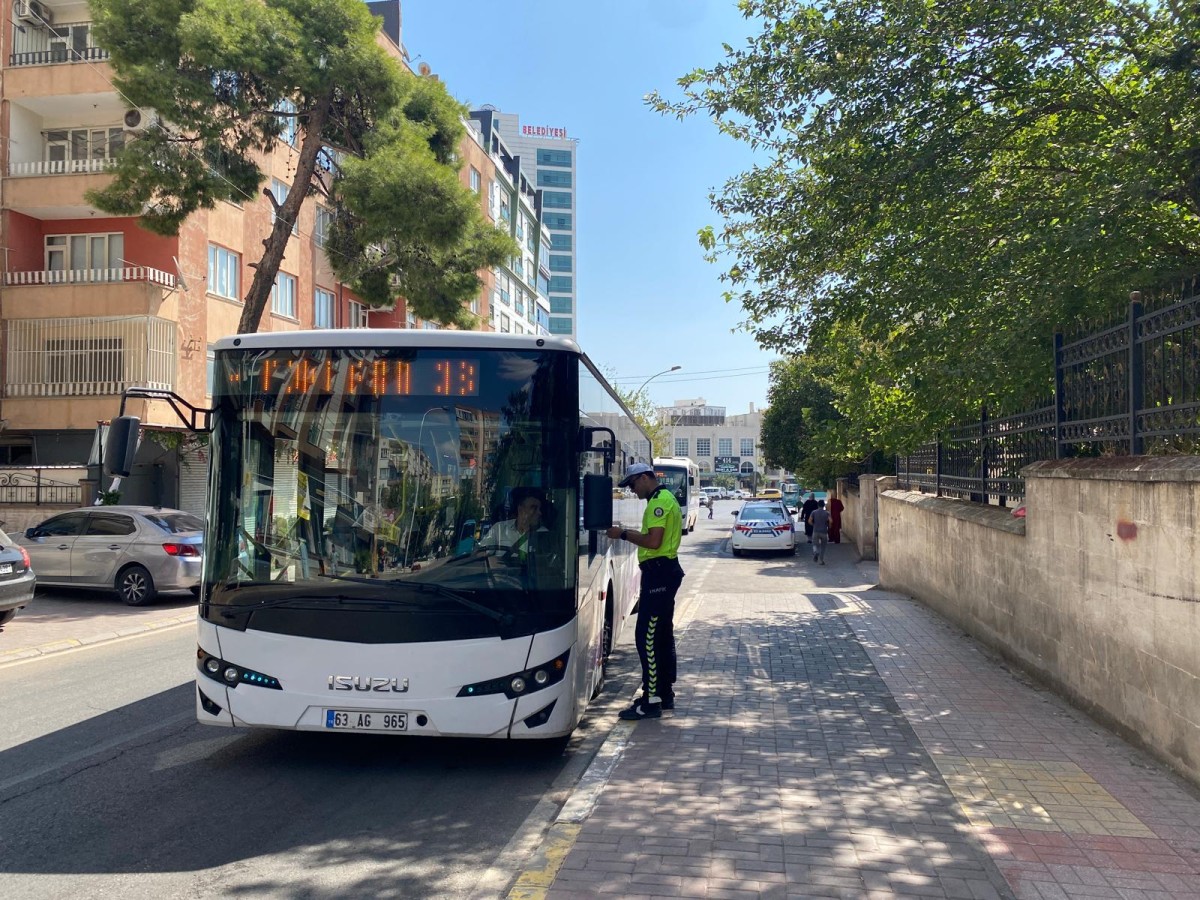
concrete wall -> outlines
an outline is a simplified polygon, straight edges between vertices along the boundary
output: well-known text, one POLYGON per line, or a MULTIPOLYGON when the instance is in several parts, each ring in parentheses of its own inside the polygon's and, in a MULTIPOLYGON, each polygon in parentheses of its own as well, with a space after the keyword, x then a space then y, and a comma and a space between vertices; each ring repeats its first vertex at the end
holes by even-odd
POLYGON ((894 490, 881 496, 879 530, 880 585, 913 596, 1044 679, 1096 716, 1200 784, 1200 457, 1133 457, 1042 462, 1025 469, 1027 519, 1017 519, 1008 510, 894 490))
POLYGON ((877 558, 877 542, 879 497, 882 493, 895 487, 896 476, 872 475, 860 475, 858 481, 858 489, 851 488, 847 479, 837 479, 837 490, 845 506, 842 515, 842 530, 845 541, 854 544, 861 559, 873 560, 877 558))

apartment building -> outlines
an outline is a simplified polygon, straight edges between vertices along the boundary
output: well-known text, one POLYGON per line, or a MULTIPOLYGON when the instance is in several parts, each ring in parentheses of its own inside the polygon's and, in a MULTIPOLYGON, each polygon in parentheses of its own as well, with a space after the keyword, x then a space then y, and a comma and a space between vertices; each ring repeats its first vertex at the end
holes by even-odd
POLYGON ((499 226, 507 229, 520 246, 520 254, 506 267, 497 267, 492 298, 492 325, 495 330, 508 333, 550 333, 550 257, 551 235, 543 220, 544 192, 534 187, 530 179, 529 160, 513 151, 499 126, 498 116, 492 110, 477 110, 470 113, 472 132, 495 163, 496 177, 486 184, 489 213, 499 226))
POLYGON ((550 243, 546 256, 548 275, 546 287, 550 310, 549 329, 552 334, 573 338, 577 337, 577 266, 576 243, 577 210, 576 171, 578 155, 578 141, 568 136, 567 128, 560 125, 522 124, 518 114, 502 112, 489 104, 472 112, 472 117, 487 118, 492 131, 499 134, 513 153, 521 158, 524 171, 542 193, 543 221, 549 232, 550 243))
MULTIPOLYGON (((171 391, 198 408, 210 404, 214 341, 236 332, 244 296, 274 211, 264 196, 249 196, 192 215, 174 238, 144 231, 134 217, 113 217, 87 204, 84 193, 107 182, 107 172, 122 147, 150 125, 150 112, 131 108, 114 88, 107 52, 92 40, 89 7, 73 0, 0 0, 0 247, 3 251, 0 299, 0 466, 64 466, 59 480, 83 473, 94 482, 99 476, 98 425, 117 414, 122 390, 135 385, 171 391)), ((314 327, 422 327, 399 299, 394 310, 368 311, 350 289, 335 278, 323 248, 332 213, 312 197, 306 200, 288 246, 259 330, 283 331, 314 327)), ((191 460, 172 449, 178 441, 145 442, 125 500, 197 508, 203 504, 203 449, 193 448, 191 460)), ((290 134, 264 163, 268 186, 281 200, 294 167, 299 135, 290 134)), ((464 140, 462 181, 495 182, 499 175, 494 157, 470 136, 464 140)), ((133 400, 126 408, 152 431, 178 432, 181 422, 166 402, 133 400)), ((401 63, 408 58, 401 41, 399 0, 368 4, 385 21, 380 41, 401 63)), ((471 307, 488 327, 495 276, 485 271, 483 288, 471 307)))

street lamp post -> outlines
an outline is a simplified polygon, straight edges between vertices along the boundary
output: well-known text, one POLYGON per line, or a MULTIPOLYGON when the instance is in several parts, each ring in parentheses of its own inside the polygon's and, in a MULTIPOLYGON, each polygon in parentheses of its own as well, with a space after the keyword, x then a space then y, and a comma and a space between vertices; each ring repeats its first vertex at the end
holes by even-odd
MULTIPOLYGON (((649 383, 659 376, 682 369, 680 365, 675 365, 671 367, 655 374, 646 379, 632 396, 636 400, 649 383)), ((668 449, 672 452, 667 455, 673 455, 674 450, 673 443, 673 433, 672 436, 672 446, 668 449)), ((655 455, 654 450, 652 445, 650 453, 651 459, 655 455)))
POLYGON ((634 393, 635 397, 640 394, 643 389, 654 379, 662 375, 681 369, 681 365, 676 365, 657 373, 644 381, 640 387, 634 393))
MULTIPOLYGON (((410 522, 406 539, 404 567, 408 569, 412 533, 420 491, 419 482, 414 493, 412 511, 410 515, 410 522)), ((437 411, 449 412, 450 408, 446 406, 437 406, 428 408, 421 417, 416 451, 420 452, 423 439, 423 431, 426 418, 429 413, 437 411)), ((440 473, 440 458, 438 464, 440 473)))

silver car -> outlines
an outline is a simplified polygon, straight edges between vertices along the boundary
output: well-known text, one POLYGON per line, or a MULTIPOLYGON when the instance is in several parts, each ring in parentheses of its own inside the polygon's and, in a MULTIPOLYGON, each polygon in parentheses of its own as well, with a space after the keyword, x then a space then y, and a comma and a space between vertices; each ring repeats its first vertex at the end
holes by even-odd
POLYGON ((14 617, 17 611, 30 603, 33 599, 35 587, 35 576, 31 567, 28 552, 18 545, 4 532, 0 529, 0 625, 4 625, 14 617))
POLYGON ((29 529, 19 541, 30 556, 39 586, 57 586, 112 590, 128 605, 139 606, 151 602, 159 593, 199 591, 203 546, 203 520, 192 514, 178 510, 144 506, 96 506, 60 513, 29 529))

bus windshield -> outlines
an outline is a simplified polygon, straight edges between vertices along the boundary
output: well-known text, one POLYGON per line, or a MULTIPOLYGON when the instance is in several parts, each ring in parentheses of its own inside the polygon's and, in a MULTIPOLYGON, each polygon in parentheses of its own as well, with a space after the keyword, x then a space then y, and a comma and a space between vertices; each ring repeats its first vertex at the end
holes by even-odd
POLYGON ((577 473, 573 461, 576 415, 575 356, 560 351, 422 348, 357 349, 309 348, 219 352, 214 392, 213 477, 204 570, 206 600, 200 614, 218 625, 375 643, 533 633, 569 619, 574 613, 577 473), (522 505, 537 512, 517 514, 522 505))
POLYGON ((682 508, 686 509, 688 502, 687 484, 688 476, 686 468, 660 465, 655 467, 655 474, 660 484, 670 490, 682 508))

